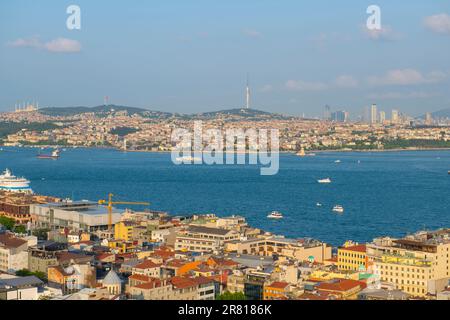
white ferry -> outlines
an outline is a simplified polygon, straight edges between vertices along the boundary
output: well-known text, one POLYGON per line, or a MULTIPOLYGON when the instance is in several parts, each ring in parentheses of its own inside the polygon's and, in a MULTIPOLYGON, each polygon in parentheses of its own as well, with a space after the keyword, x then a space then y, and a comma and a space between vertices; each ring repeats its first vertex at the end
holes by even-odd
POLYGON ((318 183, 323 184, 328 184, 332 182, 330 178, 324 178, 326 179, 322 179, 318 180, 318 183))
POLYGON ((32 190, 29 185, 30 181, 22 177, 17 177, 13 175, 9 169, 6 169, 0 177, 0 190, 3 190, 11 192, 19 192, 32 193, 32 190))
POLYGON ((267 217, 267 218, 272 219, 283 219, 283 217, 282 213, 281 213, 277 211, 274 211, 270 213, 267 217))
POLYGON ((198 157, 186 156, 182 156, 184 157, 177 157, 176 160, 177 162, 181 162, 185 163, 190 162, 195 162, 202 161, 202 158, 198 157))
POLYGON ((344 212, 344 210, 343 206, 339 205, 335 205, 332 210, 333 212, 342 213, 344 212))

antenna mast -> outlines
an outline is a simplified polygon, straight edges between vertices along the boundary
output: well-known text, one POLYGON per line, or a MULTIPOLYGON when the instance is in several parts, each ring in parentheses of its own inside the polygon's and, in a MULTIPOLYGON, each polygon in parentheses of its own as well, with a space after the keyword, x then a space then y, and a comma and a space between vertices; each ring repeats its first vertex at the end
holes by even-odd
POLYGON ((249 79, 249 75, 247 72, 246 92, 246 109, 249 109, 250 107, 250 96, 249 79))

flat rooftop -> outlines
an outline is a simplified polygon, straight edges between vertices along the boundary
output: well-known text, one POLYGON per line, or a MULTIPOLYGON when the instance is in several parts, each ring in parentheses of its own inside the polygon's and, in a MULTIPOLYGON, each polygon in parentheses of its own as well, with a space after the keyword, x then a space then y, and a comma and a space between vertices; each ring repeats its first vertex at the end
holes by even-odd
MULTIPOLYGON (((43 207, 56 209, 82 213, 82 214, 93 215, 104 215, 108 213, 108 209, 107 206, 101 205, 95 202, 87 201, 76 201, 72 202, 61 202, 44 204, 38 205, 43 207)), ((113 207, 112 212, 115 213, 119 213, 123 212, 113 207)))

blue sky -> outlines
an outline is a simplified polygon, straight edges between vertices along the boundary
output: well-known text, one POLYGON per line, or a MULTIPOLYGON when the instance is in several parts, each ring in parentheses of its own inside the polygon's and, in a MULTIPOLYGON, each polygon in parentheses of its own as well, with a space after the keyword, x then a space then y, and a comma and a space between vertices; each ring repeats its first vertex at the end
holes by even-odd
POLYGON ((343 1, 255 0, 212 0, 94 1, 43 1, 6 0, 0 2, 0 110, 10 110, 17 101, 38 100, 41 106, 61 107, 82 105, 91 106, 103 104, 103 96, 109 96, 111 103, 142 107, 162 111, 191 113, 243 106, 246 72, 250 74, 253 108, 296 115, 318 116, 322 114, 324 105, 328 104, 335 110, 347 110, 356 116, 367 105, 376 102, 381 110, 389 111, 394 108, 413 115, 450 107, 450 0, 430 1, 381 1, 347 0, 343 1), (382 30, 371 34, 365 27, 368 16, 366 9, 371 3, 381 7, 382 30), (67 30, 66 25, 66 7, 76 3, 81 9, 81 30, 67 30))

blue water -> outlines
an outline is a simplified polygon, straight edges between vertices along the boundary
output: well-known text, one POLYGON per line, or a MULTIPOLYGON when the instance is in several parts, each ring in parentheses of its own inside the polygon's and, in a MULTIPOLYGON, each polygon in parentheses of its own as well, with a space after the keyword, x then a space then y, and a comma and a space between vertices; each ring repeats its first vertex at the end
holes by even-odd
POLYGON ((105 198, 109 192, 115 193, 117 200, 132 201, 150 201, 152 209, 166 211, 173 214, 212 213, 222 216, 236 214, 245 216, 251 225, 262 229, 291 237, 314 237, 339 246, 346 240, 368 241, 377 236, 388 235, 399 236, 425 228, 450 227, 450 177, 447 173, 450 168, 450 151, 418 151, 375 153, 325 153, 312 157, 300 158, 294 155, 282 154, 280 160, 280 170, 277 176, 261 176, 258 166, 209 166, 205 165, 177 166, 170 161, 170 154, 156 153, 124 153, 112 150, 86 149, 69 149, 63 152, 59 161, 36 159, 37 149, 29 148, 4 148, 0 153, 0 170, 8 167, 17 175, 30 179, 32 188, 37 193, 79 199, 97 200, 105 198), (265 216, 274 209, 282 212, 286 218, 280 221, 270 221, 265 216), (341 215, 334 214, 331 210, 336 203, 345 206, 345 213, 341 215), (330 177, 334 183, 327 185, 318 184, 316 179, 330 177), (323 203, 323 207, 316 207, 317 202, 323 203), (337 158, 341 163, 334 163, 337 158))

